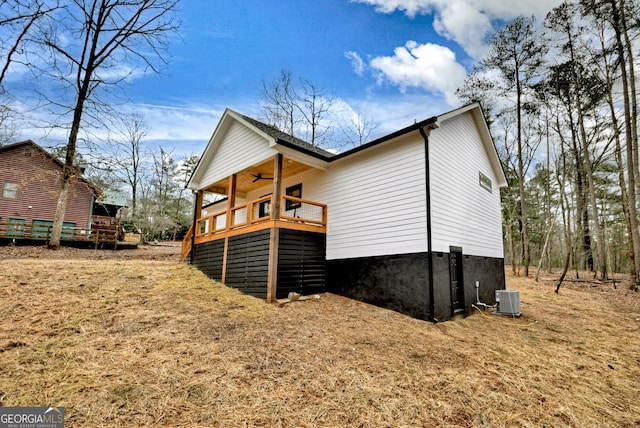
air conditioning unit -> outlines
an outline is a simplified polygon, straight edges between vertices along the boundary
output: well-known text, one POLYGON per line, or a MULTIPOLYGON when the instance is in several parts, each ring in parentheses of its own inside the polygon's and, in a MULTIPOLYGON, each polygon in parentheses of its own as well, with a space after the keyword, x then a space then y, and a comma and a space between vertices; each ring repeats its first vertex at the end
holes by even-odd
POLYGON ((495 314, 514 316, 521 316, 520 306, 519 291, 515 290, 496 290, 496 309, 495 314))

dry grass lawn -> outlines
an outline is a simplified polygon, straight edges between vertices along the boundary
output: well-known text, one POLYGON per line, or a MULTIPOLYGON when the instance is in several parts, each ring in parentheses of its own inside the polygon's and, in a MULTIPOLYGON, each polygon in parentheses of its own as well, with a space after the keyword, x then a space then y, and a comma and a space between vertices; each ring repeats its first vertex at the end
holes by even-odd
POLYGON ((77 250, 52 256, 40 250, 11 250, 0 247, 0 398, 5 406, 64 406, 66 427, 612 427, 640 426, 640 296, 619 285, 615 291, 611 284, 568 283, 557 296, 552 282, 508 277, 508 288, 520 290, 522 317, 516 319, 479 313, 460 320, 433 324, 326 293, 321 298, 277 307, 241 294, 212 281, 190 266, 176 264, 175 257, 96 256, 94 250, 77 250))

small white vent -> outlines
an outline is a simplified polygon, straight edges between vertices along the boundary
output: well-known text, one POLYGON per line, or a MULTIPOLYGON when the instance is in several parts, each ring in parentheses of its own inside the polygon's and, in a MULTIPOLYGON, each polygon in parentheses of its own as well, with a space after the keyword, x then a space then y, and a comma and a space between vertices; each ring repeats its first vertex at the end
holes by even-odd
POLYGON ((495 313, 503 315, 517 316, 521 316, 520 306, 519 291, 515 290, 496 290, 496 301, 497 309, 495 313))

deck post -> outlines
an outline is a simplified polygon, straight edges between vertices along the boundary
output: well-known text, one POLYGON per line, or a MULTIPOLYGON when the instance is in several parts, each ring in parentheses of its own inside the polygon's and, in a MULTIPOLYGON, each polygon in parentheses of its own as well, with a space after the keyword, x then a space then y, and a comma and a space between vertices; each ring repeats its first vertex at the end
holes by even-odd
POLYGON ((279 152, 274 159, 274 168, 273 191, 273 208, 271 211, 271 220, 279 220, 281 215, 282 179, 283 159, 283 155, 279 152))
MULTIPOLYGON (((237 174, 233 174, 229 177, 228 192, 228 202, 226 218, 226 231, 229 231, 233 225, 232 210, 235 205, 236 194, 237 180, 237 174)), ((228 241, 228 237, 224 237, 224 245, 223 260, 221 276, 221 282, 225 284, 226 278, 227 263, 228 241)))
POLYGON ((276 227, 271 227, 270 230, 269 256, 268 263, 267 295, 267 303, 272 303, 276 301, 277 280, 278 260, 279 234, 279 229, 276 227))
POLYGON ((220 282, 224 284, 226 283, 226 272, 227 268, 228 252, 229 237, 228 236, 224 238, 223 254, 223 258, 220 282))
POLYGON ((228 192, 228 202, 226 218, 226 231, 230 230, 233 225, 232 212, 233 207, 234 208, 235 204, 236 194, 237 178, 237 174, 233 174, 229 177, 228 192))
MULTIPOLYGON (((195 194, 195 201, 194 214, 195 220, 198 220, 202 215, 203 193, 205 192, 202 190, 198 190, 195 194)), ((196 226, 194 221, 194 231, 196 226)))
MULTIPOLYGON (((269 255, 268 266, 267 295, 267 302, 272 303, 276 301, 278 263, 279 241, 279 229, 275 226, 270 229, 269 255)), ((271 220, 277 220, 280 218, 281 206, 281 194, 283 155, 279 153, 275 156, 274 161, 273 200, 273 206, 271 210, 271 220)))
POLYGON ((195 194, 195 199, 194 214, 191 239, 190 264, 192 265, 194 264, 195 256, 195 239, 197 231, 197 220, 201 217, 202 213, 203 194, 204 194, 203 190, 198 190, 195 194))

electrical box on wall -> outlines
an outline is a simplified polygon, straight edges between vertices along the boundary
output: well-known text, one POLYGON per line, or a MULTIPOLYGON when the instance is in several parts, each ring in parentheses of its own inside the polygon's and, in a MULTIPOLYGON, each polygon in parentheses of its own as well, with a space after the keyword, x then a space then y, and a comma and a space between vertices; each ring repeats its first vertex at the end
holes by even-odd
POLYGON ((496 290, 496 309, 495 314, 514 316, 521 316, 520 306, 519 291, 515 290, 496 290))

